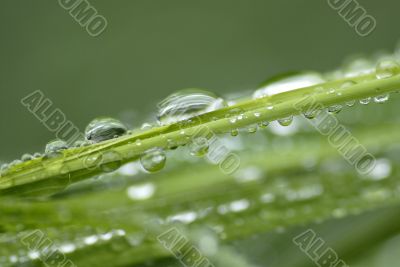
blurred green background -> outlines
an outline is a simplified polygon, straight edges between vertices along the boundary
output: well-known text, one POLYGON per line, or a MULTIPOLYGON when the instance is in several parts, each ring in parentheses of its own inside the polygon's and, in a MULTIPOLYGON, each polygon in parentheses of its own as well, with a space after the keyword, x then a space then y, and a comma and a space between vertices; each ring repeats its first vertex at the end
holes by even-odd
POLYGON ((377 28, 369 37, 361 37, 323 0, 277 0, 273 1, 257 0, 248 1, 226 0, 185 1, 181 0, 160 1, 89 1, 109 22, 105 32, 98 37, 92 37, 54 0, 27 1, 19 0, 3 0, 0 12, 1 93, 0 116, 2 127, 0 142, 1 150, 0 160, 8 161, 20 157, 21 153, 42 151, 46 142, 55 136, 20 104, 20 99, 35 90, 42 90, 67 117, 83 130, 86 124, 96 116, 106 115, 124 118, 134 125, 141 122, 138 117, 143 118, 155 110, 155 103, 175 90, 187 87, 204 87, 221 94, 251 89, 269 76, 286 70, 312 69, 324 71, 338 67, 346 56, 361 53, 370 54, 383 49, 392 50, 398 38, 398 27, 400 20, 398 15, 399 1, 391 0, 382 1, 358 0, 377 21, 377 28))

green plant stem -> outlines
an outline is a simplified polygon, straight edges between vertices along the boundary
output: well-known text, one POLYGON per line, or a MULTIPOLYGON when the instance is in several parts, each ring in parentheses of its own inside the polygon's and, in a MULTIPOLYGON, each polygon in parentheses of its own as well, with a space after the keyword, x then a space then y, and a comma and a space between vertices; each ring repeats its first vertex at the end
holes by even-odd
POLYGON ((222 134, 257 123, 265 121, 271 121, 300 113, 307 110, 314 104, 319 104, 325 107, 349 101, 372 97, 396 91, 400 88, 400 75, 385 79, 377 80, 373 74, 348 79, 344 79, 282 93, 267 97, 240 102, 234 105, 212 112, 201 115, 193 119, 183 121, 169 125, 157 127, 143 132, 138 132, 115 139, 95 144, 82 148, 74 148, 63 151, 61 156, 53 158, 39 158, 13 166, 0 179, 0 195, 19 194, 41 194, 59 190, 70 184, 104 172, 104 164, 116 163, 120 164, 136 160, 146 151, 154 147, 168 148, 170 142, 181 146, 189 143, 192 135, 204 128, 215 134, 222 134), (353 81, 357 83, 353 86, 344 88, 340 87, 347 81, 353 81), (104 157, 108 152, 112 152, 112 157, 104 157), (313 103, 303 100, 313 98, 313 103), (236 119, 239 113, 243 119, 236 119), (232 119, 236 120, 232 124, 232 119))

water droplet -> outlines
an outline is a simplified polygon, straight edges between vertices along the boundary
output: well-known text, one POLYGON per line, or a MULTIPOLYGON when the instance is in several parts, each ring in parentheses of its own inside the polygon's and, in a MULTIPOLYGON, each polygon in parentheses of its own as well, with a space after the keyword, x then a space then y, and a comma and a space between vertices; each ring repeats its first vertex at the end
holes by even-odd
POLYGON ((346 102, 346 105, 349 107, 351 107, 355 105, 356 101, 355 100, 351 100, 351 101, 346 102))
POLYGON ((172 139, 167 139, 167 148, 171 150, 174 150, 178 148, 179 144, 172 139))
POLYGON ((236 117, 231 117, 230 119, 229 117, 229 122, 232 124, 236 123, 237 119, 236 117))
POLYGON ((142 144, 141 140, 139 139, 138 138, 135 142, 136 147, 137 146, 141 146, 142 144))
POLYGON ((243 120, 245 116, 243 115, 245 114, 240 114, 237 116, 237 120, 243 120))
POLYGON ((389 98, 389 94, 386 94, 382 95, 374 97, 374 102, 377 103, 385 103, 389 98))
POLYGON ((270 104, 268 104, 266 108, 268 110, 273 110, 274 108, 274 106, 270 104))
POLYGON ((68 146, 66 142, 62 140, 58 139, 51 141, 50 142, 46 144, 45 151, 46 154, 49 154, 56 153, 62 150, 67 149, 68 149, 68 146))
POLYGON ((257 131, 257 125, 252 125, 254 126, 249 126, 247 129, 248 133, 256 133, 257 131))
POLYGON ((313 119, 319 114, 320 110, 310 110, 303 113, 303 114, 305 118, 309 119, 313 119))
POLYGON ((332 88, 328 90, 327 89, 327 94, 333 94, 337 91, 333 88, 332 88))
POLYGON ((346 81, 339 87, 342 89, 348 88, 352 86, 356 85, 356 82, 349 80, 347 81, 346 81))
POLYGON ((172 94, 158 104, 158 108, 159 108, 157 117, 160 124, 163 125, 174 123, 180 121, 209 112, 219 109, 226 106, 226 102, 222 98, 211 92, 205 90, 192 88, 190 89, 184 89, 172 94))
POLYGON ((382 79, 389 78, 393 76, 398 75, 400 72, 400 66, 394 61, 390 60, 387 60, 379 62, 376 68, 376 76, 378 79, 382 79))
POLYGON ((151 172, 156 172, 160 170, 165 166, 166 158, 165 152, 161 149, 160 148, 156 148, 147 151, 141 156, 140 161, 142 166, 146 171, 151 172))
POLYGON ((153 125, 149 123, 143 123, 141 127, 141 130, 148 130, 154 127, 153 126, 153 125))
POLYGON ((371 99, 371 97, 370 97, 363 99, 359 100, 360 104, 366 105, 370 103, 371 99))
POLYGON ((31 154, 23 154, 21 158, 22 161, 28 161, 34 158, 33 157, 31 154))
POLYGON ((260 112, 256 112, 255 111, 254 116, 258 118, 259 116, 260 118, 261 114, 260 112))
POLYGON ((127 128, 119 120, 112 118, 104 117, 94 119, 94 120, 89 123, 85 130, 85 136, 87 140, 90 140, 95 142, 99 142, 107 140, 124 135, 127 131, 127 128))
POLYGON ((202 157, 208 153, 209 147, 209 143, 207 138, 205 137, 197 137, 199 138, 196 138, 190 143, 189 148, 191 156, 202 157))
POLYGON ((291 124, 293 120, 293 116, 288 116, 290 117, 283 118, 278 120, 278 123, 282 126, 289 126, 291 124))
POLYGON ((238 131, 237 129, 233 129, 232 131, 231 129, 231 136, 237 136, 239 132, 238 131))
POLYGON ((342 105, 333 105, 329 107, 328 108, 328 112, 332 114, 335 114, 339 113, 342 109, 342 105))
POLYGON ((294 90, 318 84, 325 82, 321 75, 315 72, 293 72, 275 76, 265 81, 259 88, 259 89, 254 92, 253 98, 259 98, 267 96, 271 96, 280 93, 294 90))
POLYGON ((258 126, 261 128, 266 128, 269 124, 269 122, 268 121, 265 121, 258 123, 258 126))

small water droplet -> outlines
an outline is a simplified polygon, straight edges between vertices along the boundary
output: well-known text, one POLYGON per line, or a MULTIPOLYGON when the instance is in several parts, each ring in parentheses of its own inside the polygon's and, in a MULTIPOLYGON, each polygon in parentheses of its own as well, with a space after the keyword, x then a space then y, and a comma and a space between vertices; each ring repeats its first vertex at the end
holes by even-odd
POLYGON ((274 108, 274 106, 270 104, 268 104, 266 108, 268 110, 273 110, 274 108))
POLYGON ((261 115, 261 113, 259 112, 255 112, 254 115, 256 118, 260 117, 261 115))
POLYGON ((389 94, 385 94, 383 95, 382 95, 374 97, 374 102, 377 103, 385 103, 388 99, 389 101, 389 94))
POLYGON ((148 130, 154 127, 153 126, 153 125, 149 123, 143 123, 141 127, 141 130, 148 130))
POLYGON ((303 114, 305 118, 309 119, 313 119, 318 115, 319 111, 320 110, 310 110, 303 113, 303 114))
POLYGON ((325 81, 319 73, 313 72, 290 72, 292 73, 287 73, 275 76, 266 80, 259 88, 259 89, 255 91, 253 95, 253 99, 259 98, 267 96, 271 96, 279 93, 291 91, 325 82, 325 81))
POLYGON ((290 117, 283 118, 278 120, 278 123, 282 126, 289 126, 291 124, 293 120, 293 116, 288 116, 290 117))
POLYGON ((266 128, 269 124, 269 122, 268 121, 265 121, 258 123, 258 126, 261 128, 266 128))
POLYGON ((158 109, 159 107, 157 118, 161 125, 165 125, 173 123, 180 121, 209 112, 219 109, 228 105, 226 103, 222 98, 211 92, 201 89, 189 88, 191 89, 184 89, 172 94, 158 104, 158 109))
POLYGON ((21 158, 22 161, 28 161, 33 159, 33 156, 30 154, 26 154, 28 153, 24 154, 23 154, 21 158))
POLYGON ((68 149, 68 145, 65 141, 58 139, 51 141, 50 142, 46 144, 45 151, 46 154, 49 154, 56 153, 62 150, 67 149, 68 149))
POLYGON ((172 139, 167 139, 167 148, 171 150, 174 150, 178 148, 179 144, 172 139))
POLYGON ((247 129, 248 133, 256 133, 257 131, 257 125, 251 125, 253 126, 249 126, 247 129))
POLYGON ((99 142, 115 138, 123 135, 127 133, 127 128, 118 120, 113 118, 105 117, 95 119, 89 123, 85 130, 85 136, 87 140, 90 140, 95 142, 99 142))
POLYGON ((139 139, 138 138, 135 142, 136 147, 137 146, 141 146, 142 144, 141 140, 139 139))
POLYGON ((190 143, 189 148, 191 156, 202 157, 208 153, 209 147, 209 143, 207 138, 205 137, 197 137, 199 138, 196 138, 190 143))
POLYGON ((151 172, 156 172, 160 170, 165 166, 166 158, 165 152, 161 149, 159 148, 155 148, 145 152, 140 158, 140 161, 143 168, 147 171, 153 173, 151 172))
POLYGON ((351 107, 355 105, 356 101, 355 100, 351 100, 351 101, 346 102, 346 105, 349 107, 351 107))
POLYGON ((366 105, 370 103, 371 99, 371 97, 367 97, 369 98, 366 98, 359 100, 360 104, 366 105))
POLYGON ((394 61, 390 60, 387 60, 379 62, 376 68, 376 77, 379 79, 383 79, 392 77, 399 74, 400 72, 400 66, 394 61))
POLYGON ((342 105, 333 105, 329 107, 328 108, 328 112, 332 114, 335 114, 339 113, 342 109, 342 105))
POLYGON ((237 136, 239 132, 238 131, 237 129, 233 129, 232 131, 231 129, 231 136, 237 136))
POLYGON ((341 84, 340 88, 344 89, 347 88, 351 87, 352 86, 356 85, 356 82, 349 80, 341 84))
POLYGON ((328 94, 333 94, 337 91, 333 88, 332 88, 328 90, 327 93, 328 94))

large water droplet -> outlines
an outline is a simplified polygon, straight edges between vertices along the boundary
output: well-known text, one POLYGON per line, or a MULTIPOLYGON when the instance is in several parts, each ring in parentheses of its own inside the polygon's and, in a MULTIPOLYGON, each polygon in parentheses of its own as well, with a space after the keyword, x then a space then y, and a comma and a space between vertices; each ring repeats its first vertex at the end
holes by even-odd
POLYGON ((290 117, 283 118, 278 120, 278 123, 282 126, 289 126, 291 124, 293 120, 293 116, 288 116, 290 117))
POLYGON ((85 130, 85 135, 87 140, 90 140, 95 142, 99 142, 117 137, 124 135, 128 131, 124 124, 118 120, 113 118, 105 117, 100 117, 102 118, 97 118, 92 121, 88 125, 85 130))
POLYGON ((226 106, 226 102, 222 98, 211 92, 205 90, 192 88, 190 89, 184 89, 172 94, 158 104, 158 108, 159 108, 157 117, 160 124, 163 125, 174 123, 183 120, 222 108, 222 107, 226 106))
POLYGON ((374 102, 377 103, 385 103, 389 98, 389 94, 386 94, 382 95, 374 97, 374 102))
POLYGON ((147 151, 141 156, 140 161, 142 166, 146 171, 151 172, 156 172, 160 170, 165 166, 166 158, 165 152, 161 149, 160 148, 156 148, 147 151))
POLYGON ((45 151, 46 154, 50 154, 53 153, 58 152, 61 150, 68 149, 68 145, 65 141, 58 139, 51 141, 50 142, 46 144, 45 151))
POLYGON ((272 77, 263 83, 259 88, 259 89, 254 92, 253 98, 258 98, 267 96, 271 96, 276 94, 289 91, 306 87, 318 84, 325 82, 321 75, 315 72, 294 72, 272 77))
POLYGON ((389 78, 393 76, 398 75, 400 72, 400 66, 394 61, 390 60, 387 60, 379 62, 376 68, 376 76, 378 79, 382 79, 389 78))

